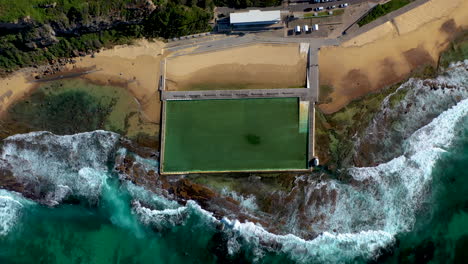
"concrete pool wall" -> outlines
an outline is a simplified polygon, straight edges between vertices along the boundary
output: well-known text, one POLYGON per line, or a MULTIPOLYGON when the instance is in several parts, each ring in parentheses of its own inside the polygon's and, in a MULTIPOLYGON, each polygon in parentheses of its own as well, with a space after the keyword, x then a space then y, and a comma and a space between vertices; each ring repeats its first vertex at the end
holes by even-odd
POLYGON ((247 99, 163 101, 163 128, 161 138, 161 165, 160 172, 164 174, 205 173, 213 172, 290 171, 307 171, 308 167, 309 105, 307 100, 302 102, 297 98, 269 98, 265 99, 247 99))

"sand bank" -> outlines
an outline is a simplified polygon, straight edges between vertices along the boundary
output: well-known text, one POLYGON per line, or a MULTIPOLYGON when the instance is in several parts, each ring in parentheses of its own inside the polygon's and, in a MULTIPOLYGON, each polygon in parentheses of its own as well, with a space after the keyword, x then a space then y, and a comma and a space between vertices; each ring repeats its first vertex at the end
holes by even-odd
POLYGON ((126 45, 116 47, 96 53, 94 57, 88 56, 78 59, 76 63, 67 66, 68 69, 81 68, 90 68, 98 70, 98 71, 85 75, 82 77, 91 81, 103 84, 118 84, 126 86, 135 97, 141 107, 142 116, 150 122, 159 123, 160 115, 160 105, 159 94, 157 90, 158 86, 160 62, 162 57, 164 43, 159 41, 151 42, 144 40, 139 40, 133 45, 128 46, 126 45))
POLYGON ((168 58, 166 75, 167 85, 166 90, 173 90, 234 89, 253 88, 257 89, 266 88, 277 88, 296 87, 304 85, 305 81, 305 75, 306 53, 300 53, 299 44, 281 45, 254 44, 225 50, 168 58))
POLYGON ((320 105, 321 109, 327 113, 335 112, 344 106, 352 100, 393 83, 400 81, 407 77, 411 71, 421 65, 436 65, 440 54, 446 48, 458 30, 468 27, 468 17, 466 13, 468 6, 468 1, 460 0, 445 1, 441 0, 433 0, 395 18, 392 22, 388 22, 354 38, 337 47, 323 47, 319 55, 320 75, 320 83, 332 86, 334 90, 330 97, 333 102, 320 105))
POLYGON ((22 97, 28 93, 33 87, 33 85, 30 81, 32 78, 32 76, 29 69, 19 71, 12 75, 5 78, 0 79, 0 115, 2 115, 7 108, 16 100, 22 97))
MULTIPOLYGON (((101 84, 118 84, 127 87, 141 106, 142 117, 153 123, 159 123, 160 113, 160 105, 159 94, 157 90, 160 62, 163 56, 162 51, 164 43, 159 41, 151 42, 144 40, 139 40, 133 45, 124 45, 105 50, 95 54, 94 58, 91 56, 76 58, 76 63, 66 65, 65 70, 71 70, 76 71, 93 69, 98 71, 80 77, 101 84)), ((34 77, 36 70, 31 68, 25 68, 7 77, 0 80, 0 115, 16 100, 20 99, 28 93, 34 88, 34 77)))

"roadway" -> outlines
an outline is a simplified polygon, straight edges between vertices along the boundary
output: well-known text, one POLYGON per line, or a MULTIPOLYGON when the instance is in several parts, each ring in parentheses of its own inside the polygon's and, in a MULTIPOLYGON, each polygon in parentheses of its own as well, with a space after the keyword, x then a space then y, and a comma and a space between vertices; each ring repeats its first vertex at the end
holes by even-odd
POLYGON ((307 67, 308 71, 307 71, 309 83, 309 88, 315 100, 315 102, 318 101, 319 91, 319 75, 318 54, 318 48, 309 46, 308 57, 308 63, 307 67))
POLYGON ((212 41, 183 45, 173 46, 166 48, 166 50, 174 53, 168 58, 178 56, 208 52, 219 50, 227 49, 238 46, 257 44, 278 44, 301 43, 309 43, 313 48, 317 49, 323 46, 336 46, 340 44, 340 40, 335 38, 334 39, 324 38, 297 38, 277 37, 257 36, 253 34, 245 34, 247 35, 232 37, 232 36, 212 41), (195 48, 188 51, 182 51, 189 48, 195 48))
POLYGON ((288 9, 291 12, 304 12, 305 9, 311 8, 312 12, 314 8, 319 7, 324 7, 325 9, 330 6, 337 6, 337 8, 339 4, 347 3, 350 5, 359 4, 365 2, 377 2, 379 1, 359 0, 339 0, 341 1, 337 1, 322 3, 305 3, 289 4, 288 9))
POLYGON ((380 2, 377 0, 335 0, 337 1, 322 3, 308 3, 300 1, 291 3, 285 7, 281 6, 269 7, 254 7, 242 8, 220 7, 215 8, 218 14, 223 14, 227 15, 233 12, 240 12, 250 10, 261 10, 263 11, 280 10, 292 12, 304 12, 304 9, 311 8, 311 10, 317 7, 322 7, 326 8, 334 5, 338 6, 340 4, 347 3, 351 5, 357 4, 365 2, 380 2))

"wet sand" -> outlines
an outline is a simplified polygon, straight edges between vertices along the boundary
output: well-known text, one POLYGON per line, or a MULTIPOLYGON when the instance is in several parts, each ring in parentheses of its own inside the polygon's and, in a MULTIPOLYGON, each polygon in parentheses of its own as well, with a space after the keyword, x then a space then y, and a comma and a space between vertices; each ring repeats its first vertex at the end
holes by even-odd
POLYGON ((460 0, 445 1, 441 0, 433 0, 395 18, 392 22, 388 22, 348 41, 337 47, 323 47, 319 55, 320 75, 320 84, 332 86, 334 90, 330 95, 331 103, 322 104, 318 107, 326 113, 331 113, 339 110, 352 100, 403 80, 414 70, 423 65, 431 65, 436 66, 441 52, 447 48, 452 38, 461 30, 468 27, 468 17, 466 13, 468 6, 468 1, 460 0))
MULTIPOLYGON (((154 123, 159 125, 160 113, 160 105, 159 94, 157 90, 160 62, 163 55, 163 51, 164 43, 159 41, 152 42, 145 40, 139 40, 134 45, 126 46, 128 45, 117 46, 111 49, 105 50, 95 54, 94 58, 90 55, 83 57, 75 58, 76 63, 66 65, 65 72, 56 74, 58 76, 90 70, 94 72, 79 76, 94 83, 105 85, 118 85, 127 88, 132 94, 138 102, 142 115, 146 122, 154 123)), ((34 78, 36 69, 26 68, 0 80, 0 114, 2 114, 14 101, 24 97, 32 91, 36 85, 34 78)), ((51 76, 52 79, 57 76, 51 76)))
POLYGON ((167 90, 200 90, 223 89, 251 89, 274 88, 303 87, 305 83, 305 75, 306 53, 300 53, 299 44, 281 45, 254 44, 230 49, 184 56, 168 58, 167 63, 166 80, 167 90))
POLYGON ((0 116, 2 116, 7 108, 14 102, 19 99, 26 95, 34 86, 30 81, 32 77, 30 72, 30 68, 25 70, 22 70, 17 72, 12 75, 5 78, 0 79, 0 116))
POLYGON ((133 45, 129 46, 125 45, 116 47, 96 53, 94 58, 90 56, 78 59, 76 63, 67 66, 68 69, 94 69, 98 71, 84 75, 81 77, 96 83, 107 85, 120 85, 128 88, 138 102, 141 108, 142 116, 150 122, 159 123, 160 115, 160 103, 158 89, 159 72, 161 58, 163 57, 163 51, 164 43, 159 41, 151 42, 144 40, 139 40, 133 45))

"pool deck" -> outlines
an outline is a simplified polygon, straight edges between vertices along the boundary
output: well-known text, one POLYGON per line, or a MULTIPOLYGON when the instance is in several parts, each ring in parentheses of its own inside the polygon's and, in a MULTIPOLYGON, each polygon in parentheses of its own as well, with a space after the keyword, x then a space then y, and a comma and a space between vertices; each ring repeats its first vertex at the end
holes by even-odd
MULTIPOLYGON (((319 49, 316 47, 309 46, 307 57, 306 72, 307 88, 288 88, 266 89, 221 90, 184 91, 169 91, 165 90, 166 60, 161 61, 159 89, 162 103, 161 120, 161 155, 161 163, 160 174, 176 174, 199 173, 210 173, 210 171, 196 172, 182 172, 172 173, 164 172, 162 166, 164 159, 164 146, 166 111, 166 101, 179 100, 212 100, 221 99, 276 98, 298 98, 302 101, 309 101, 309 116, 308 161, 315 157, 315 104, 318 100, 319 94, 319 76, 318 53, 319 49)), ((241 171, 244 172, 268 172, 268 170, 258 170, 256 171, 241 171)), ((309 171, 313 169, 310 166, 309 169, 298 170, 293 171, 309 171)), ((232 171, 212 171, 211 173, 228 172, 232 171)), ((274 170, 277 171, 284 171, 282 170, 274 170)))
POLYGON ((193 91, 161 91, 161 100, 202 100, 225 99, 237 99, 260 98, 288 98, 295 97, 299 98, 303 101, 307 101, 314 100, 315 96, 311 89, 305 88, 281 88, 277 89, 254 89, 232 90, 215 90, 193 91))

